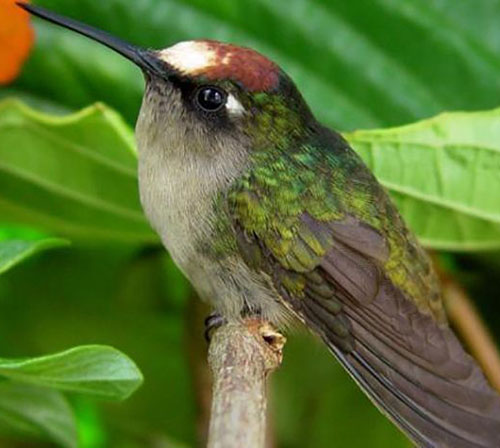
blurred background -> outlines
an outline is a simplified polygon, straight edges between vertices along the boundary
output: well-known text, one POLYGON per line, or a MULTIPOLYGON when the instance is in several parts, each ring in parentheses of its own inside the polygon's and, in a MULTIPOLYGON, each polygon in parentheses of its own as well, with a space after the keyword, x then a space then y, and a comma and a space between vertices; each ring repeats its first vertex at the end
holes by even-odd
MULTIPOLYGON (((293 78, 320 120, 340 131, 387 127, 409 123, 444 111, 492 109, 500 105, 500 0, 134 0, 40 0, 35 3, 88 23, 145 47, 161 48, 182 40, 210 38, 251 46, 278 62, 293 78)), ((122 223, 106 220, 74 231, 76 213, 59 226, 39 217, 57 203, 22 212, 2 204, 28 193, 28 188, 17 190, 0 166, 0 230, 21 235, 34 230, 70 238, 72 246, 45 252, 0 276, 0 357, 35 356, 81 344, 96 343, 113 345, 130 356, 142 370, 146 382, 129 400, 118 404, 103 403, 76 396, 69 397, 77 420, 81 448, 169 448, 202 446, 209 402, 209 378, 206 369, 202 322, 209 310, 201 304, 145 223, 141 221, 141 232, 120 233, 122 223)), ((364 447, 410 447, 410 443, 376 410, 324 348, 304 331, 290 334, 281 369, 271 378, 270 445, 283 448, 364 447)), ((136 68, 96 43, 39 20, 32 21, 36 39, 24 65, 0 88, 0 98, 16 96, 43 113, 67 114, 100 100, 121 114, 126 126, 133 126, 139 109, 143 87, 142 75, 136 68)), ((500 336, 500 238, 485 251, 434 252, 441 267, 462 284, 498 342, 500 336)), ((0 446, 8 448, 52 447, 52 443, 1 431, 0 446)), ((116 191, 116 196, 125 195, 138 206, 134 178, 130 180, 125 191, 116 191)), ((0 28, 6 29, 12 16, 0 15, 0 28)), ((41 196, 39 184, 28 194, 41 196)))

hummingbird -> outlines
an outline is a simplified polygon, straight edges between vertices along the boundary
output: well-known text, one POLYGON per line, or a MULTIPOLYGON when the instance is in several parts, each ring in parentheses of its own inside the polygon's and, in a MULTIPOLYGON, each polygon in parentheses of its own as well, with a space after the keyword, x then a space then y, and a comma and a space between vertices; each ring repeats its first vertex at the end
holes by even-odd
POLYGON ((418 446, 428 448, 500 447, 500 396, 492 389, 476 361, 467 352, 447 322, 438 281, 428 256, 407 227, 387 193, 341 135, 319 123, 291 78, 275 63, 254 50, 212 40, 184 41, 161 50, 140 48, 100 30, 34 5, 18 4, 35 15, 86 36, 114 50, 137 65, 145 76, 145 93, 136 126, 140 198, 145 213, 167 250, 201 296, 226 320, 239 320, 245 315, 257 315, 280 328, 297 319, 320 338, 375 405, 418 446))

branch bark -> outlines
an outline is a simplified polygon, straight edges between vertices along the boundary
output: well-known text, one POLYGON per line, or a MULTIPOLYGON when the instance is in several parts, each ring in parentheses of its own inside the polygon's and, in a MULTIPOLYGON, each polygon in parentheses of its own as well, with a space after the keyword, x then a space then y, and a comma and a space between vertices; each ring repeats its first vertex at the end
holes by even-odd
POLYGON ((208 448, 228 448, 241 447, 264 448, 266 437, 266 413, 267 401, 266 384, 268 375, 280 365, 285 338, 267 323, 256 319, 248 319, 241 323, 228 323, 215 332, 210 343, 208 359, 213 375, 213 395, 208 440, 208 448))

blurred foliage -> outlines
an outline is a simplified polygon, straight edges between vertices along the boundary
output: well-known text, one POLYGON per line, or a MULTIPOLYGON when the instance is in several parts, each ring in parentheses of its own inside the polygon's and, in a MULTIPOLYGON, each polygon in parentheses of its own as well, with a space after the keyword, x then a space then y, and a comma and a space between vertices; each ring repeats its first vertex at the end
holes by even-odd
MULTIPOLYGON (((16 358, 59 351, 82 344, 107 344, 124 351, 140 366, 145 378, 144 386, 124 404, 98 404, 79 395, 64 396, 56 390, 9 380, 0 382, 0 447, 43 447, 40 437, 73 447, 77 432, 80 448, 188 447, 198 445, 203 409, 204 346, 200 321, 205 312, 146 224, 137 201, 133 142, 130 128, 138 112, 143 86, 142 76, 134 66, 91 41, 44 22, 36 21, 36 47, 17 81, 0 91, 0 97, 16 96, 40 112, 8 99, 0 105, 0 222, 0 272, 25 260, 0 276, 0 356, 16 358), (72 247, 56 249, 63 237, 72 241, 72 247), (64 114, 82 109, 71 116, 56 117, 45 114, 64 114), (116 111, 100 104, 87 107, 101 100, 116 111)), ((87 22, 140 45, 159 48, 181 40, 206 37, 252 46, 271 57, 290 73, 320 119, 339 130, 396 126, 449 110, 477 110, 498 107, 500 98, 500 0, 355 0, 210 0, 42 0, 34 2, 87 22)), ((500 339, 500 253, 476 250, 499 247, 500 213, 498 182, 500 172, 498 111, 470 114, 449 114, 406 127, 348 133, 347 137, 390 191, 408 220, 425 243, 436 248, 476 252, 445 254, 453 271, 471 293, 495 333, 500 339)), ((302 332, 290 336, 282 368, 274 375, 272 393, 272 425, 278 447, 410 447, 409 442, 374 408, 321 345, 302 332)))

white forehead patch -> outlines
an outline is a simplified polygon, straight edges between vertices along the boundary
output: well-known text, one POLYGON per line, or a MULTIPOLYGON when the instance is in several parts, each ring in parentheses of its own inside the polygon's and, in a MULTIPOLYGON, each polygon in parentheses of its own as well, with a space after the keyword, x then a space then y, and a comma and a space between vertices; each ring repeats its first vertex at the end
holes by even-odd
POLYGON ((159 52, 160 57, 168 64, 180 71, 187 74, 194 74, 214 65, 216 56, 215 53, 206 43, 197 41, 187 41, 178 43, 159 52))
POLYGON ((234 95, 228 93, 226 103, 226 108, 229 114, 231 114, 237 116, 241 116, 245 111, 245 110, 241 103, 236 99, 234 95))

